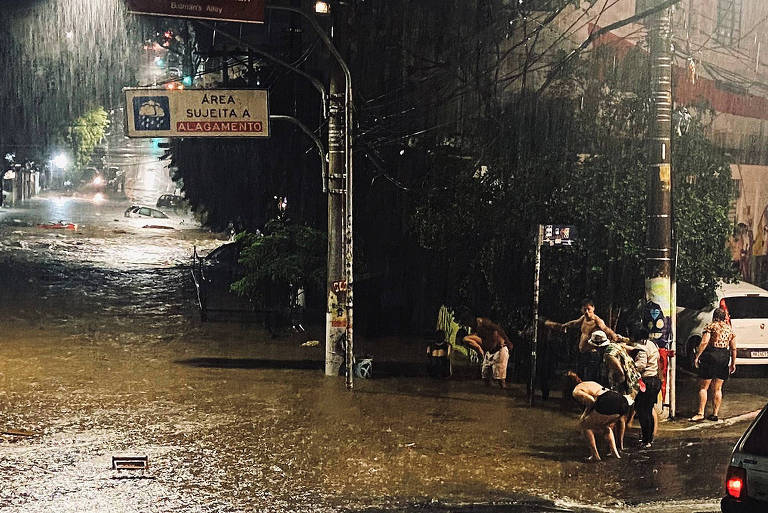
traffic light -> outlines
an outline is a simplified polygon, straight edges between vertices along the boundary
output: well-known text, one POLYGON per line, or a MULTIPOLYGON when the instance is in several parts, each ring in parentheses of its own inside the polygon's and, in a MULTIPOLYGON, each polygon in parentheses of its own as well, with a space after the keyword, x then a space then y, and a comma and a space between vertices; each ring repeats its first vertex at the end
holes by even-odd
POLYGON ((183 77, 182 82, 183 85, 188 87, 192 85, 193 83, 193 77, 188 75, 183 77))

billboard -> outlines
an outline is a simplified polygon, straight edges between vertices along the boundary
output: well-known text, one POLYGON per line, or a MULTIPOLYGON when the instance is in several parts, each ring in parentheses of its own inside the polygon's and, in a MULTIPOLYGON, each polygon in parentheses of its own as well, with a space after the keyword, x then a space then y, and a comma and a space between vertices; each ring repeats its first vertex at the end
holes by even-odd
POLYGON ((162 16, 207 19, 217 21, 228 21, 258 23, 264 23, 265 0, 180 0, 176 1, 166 0, 126 0, 128 11, 137 14, 145 14, 162 16))
POLYGON ((126 105, 126 134, 131 137, 269 137, 267 90, 253 89, 234 90, 212 89, 207 90, 197 89, 171 90, 163 89, 129 88, 124 90, 126 105))

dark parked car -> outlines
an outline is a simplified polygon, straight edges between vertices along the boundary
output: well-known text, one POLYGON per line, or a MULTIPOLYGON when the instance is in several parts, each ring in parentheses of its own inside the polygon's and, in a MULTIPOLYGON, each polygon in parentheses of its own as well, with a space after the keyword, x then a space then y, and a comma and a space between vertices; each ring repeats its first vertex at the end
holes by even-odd
POLYGON ((184 200, 181 196, 177 195, 169 194, 162 194, 158 199, 155 206, 160 207, 176 208, 181 207, 184 200))
POLYGON ((721 501, 721 509, 723 513, 763 513, 768 511, 768 406, 767 404, 738 441, 732 453, 725 480, 726 495, 721 501))

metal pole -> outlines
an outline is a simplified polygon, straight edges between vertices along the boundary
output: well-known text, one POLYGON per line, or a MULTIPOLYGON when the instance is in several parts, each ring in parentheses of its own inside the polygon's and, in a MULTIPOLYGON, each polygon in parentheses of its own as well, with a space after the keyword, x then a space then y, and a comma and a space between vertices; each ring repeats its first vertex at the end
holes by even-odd
POLYGON ((676 273, 679 248, 679 243, 675 243, 675 257, 673 269, 673 275, 671 291, 671 309, 672 315, 671 320, 672 336, 670 344, 671 355, 669 358, 669 366, 668 370, 669 374, 669 417, 673 419, 676 415, 676 364, 677 360, 676 356, 677 338, 677 315, 676 311, 677 305, 676 273))
POLYGON ((531 343, 531 365, 529 389, 529 406, 533 406, 534 402, 537 353, 538 329, 538 318, 539 302, 540 280, 541 258, 541 248, 543 241, 543 225, 538 225, 538 232, 536 240, 535 272, 534 283, 533 314, 533 337, 531 343))
MULTIPOLYGON (((671 221, 671 111, 672 104, 671 75, 672 58, 671 53, 671 25, 670 8, 659 11, 651 16, 651 26, 649 31, 652 91, 652 118, 648 142, 649 160, 647 191, 648 195, 647 212, 648 219, 645 276, 645 292, 646 300, 657 304, 660 308, 666 325, 671 319, 671 272, 672 268, 671 241, 672 226, 671 221)), ((668 330, 663 333, 653 333, 653 337, 660 346, 668 347, 669 340, 663 340, 668 330)))
MULTIPOLYGON (((352 371, 354 339, 353 334, 353 254, 352 197, 353 193, 351 133, 352 119, 351 107, 352 93, 352 83, 350 70, 339 52, 327 34, 314 18, 301 9, 287 6, 265 5, 267 9, 287 11, 301 15, 307 20, 337 62, 344 75, 343 133, 345 193, 342 244, 344 248, 344 288, 346 292, 345 318, 346 356, 347 363, 346 384, 350 390, 353 386, 353 375, 352 371)), ((335 222, 336 211, 332 213, 331 208, 336 208, 337 200, 334 196, 333 187, 329 185, 329 271, 336 268, 335 263, 330 262, 331 255, 335 252, 331 246, 337 239, 336 235, 331 236, 331 232, 336 230, 336 224, 332 229, 331 222, 335 222)), ((338 139, 332 142, 332 138, 338 138, 338 132, 332 135, 330 129, 339 130, 331 126, 334 116, 332 111, 329 121, 329 175, 330 179, 339 178, 332 161, 331 147, 335 144, 338 149, 338 139)), ((326 347, 326 374, 329 374, 329 347, 336 343, 331 339, 332 325, 332 315, 328 315, 326 347)), ((336 74, 331 72, 331 110, 334 111, 334 83, 336 74)), ((329 304, 333 293, 332 284, 328 291, 329 304)), ((328 275, 329 285, 333 279, 334 275, 328 275)))
POLYGON ((299 120, 293 116, 281 115, 269 115, 269 120, 282 120, 291 122, 300 128, 314 143, 318 151, 321 164, 321 173, 323 192, 327 192, 328 185, 327 182, 328 179, 327 164, 325 156, 325 151, 319 138, 305 125, 299 120))

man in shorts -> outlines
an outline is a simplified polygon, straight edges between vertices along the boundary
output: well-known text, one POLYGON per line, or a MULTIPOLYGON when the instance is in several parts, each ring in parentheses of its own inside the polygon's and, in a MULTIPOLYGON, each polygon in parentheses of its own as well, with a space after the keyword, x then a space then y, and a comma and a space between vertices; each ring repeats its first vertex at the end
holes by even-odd
POLYGON ((474 317, 466 320, 465 324, 472 328, 472 333, 463 338, 463 342, 478 353, 483 360, 481 374, 487 385, 489 386, 492 378, 501 388, 506 388, 506 373, 510 350, 513 346, 504 330, 489 319, 482 317, 474 317))
POLYGON ((601 331, 612 341, 619 341, 628 342, 628 339, 624 339, 611 330, 607 325, 600 317, 596 315, 594 302, 588 298, 582 301, 581 311, 582 315, 578 318, 561 324, 561 330, 565 333, 568 329, 578 327, 580 333, 579 338, 579 359, 577 373, 581 378, 587 381, 597 381, 601 357, 597 352, 594 345, 590 344, 590 339, 593 333, 597 331, 601 331))

